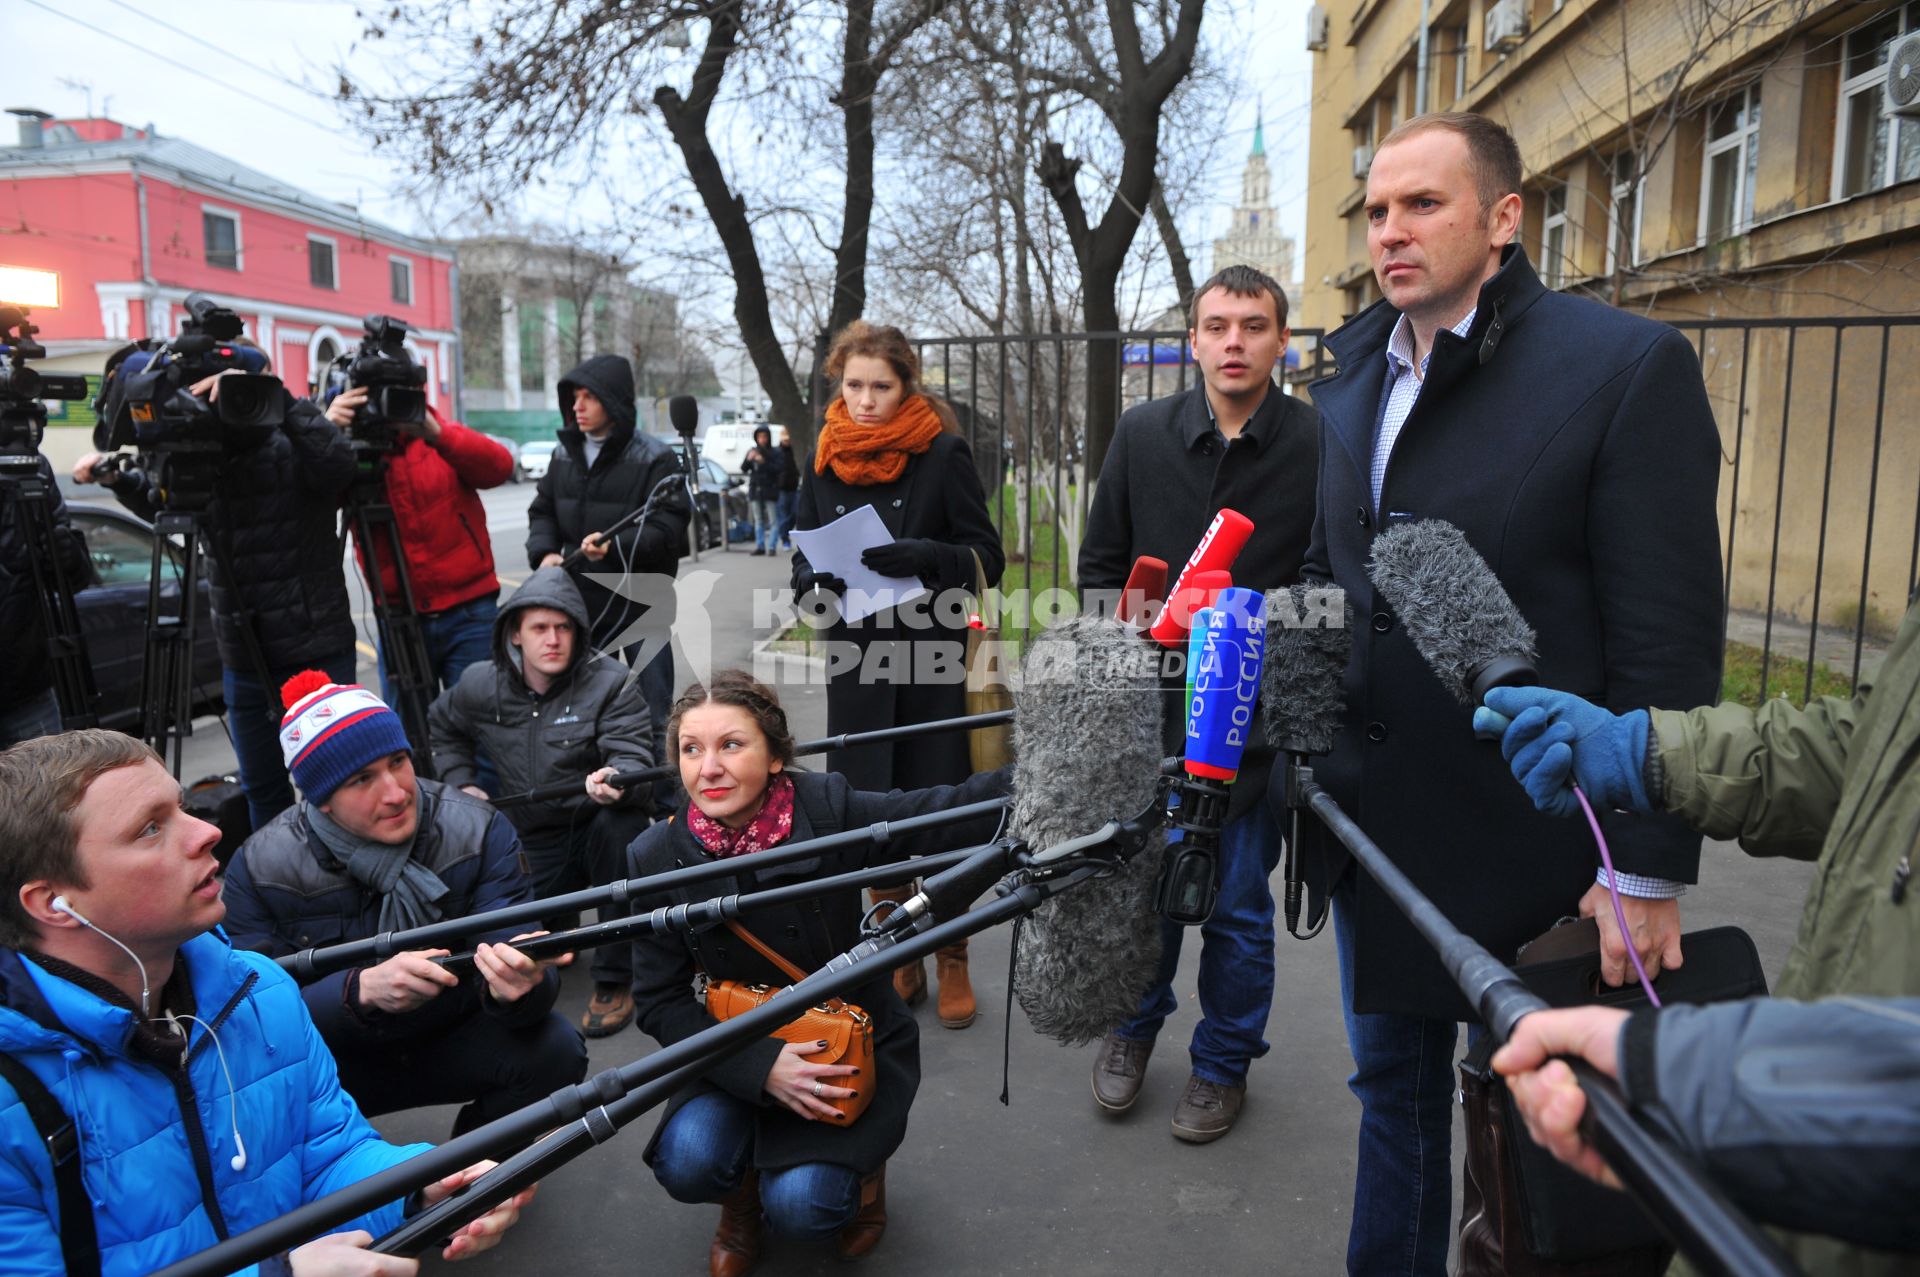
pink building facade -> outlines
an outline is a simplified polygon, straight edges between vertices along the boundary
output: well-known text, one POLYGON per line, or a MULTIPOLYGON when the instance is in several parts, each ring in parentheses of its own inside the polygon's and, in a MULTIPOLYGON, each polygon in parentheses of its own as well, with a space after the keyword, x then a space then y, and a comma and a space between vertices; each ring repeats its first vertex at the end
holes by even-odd
POLYGON ((323 199, 179 139, 156 137, 104 120, 65 121, 22 117, 20 146, 0 149, 0 264, 55 271, 60 277, 61 305, 32 315, 55 366, 95 372, 112 350, 134 338, 177 335, 189 293, 204 292, 243 316, 248 336, 269 353, 277 373, 297 393, 304 393, 334 357, 358 344, 366 314, 391 314, 412 328, 407 344, 428 371, 428 393, 435 405, 451 413, 457 391, 457 273, 451 249, 367 220, 350 207, 323 199))

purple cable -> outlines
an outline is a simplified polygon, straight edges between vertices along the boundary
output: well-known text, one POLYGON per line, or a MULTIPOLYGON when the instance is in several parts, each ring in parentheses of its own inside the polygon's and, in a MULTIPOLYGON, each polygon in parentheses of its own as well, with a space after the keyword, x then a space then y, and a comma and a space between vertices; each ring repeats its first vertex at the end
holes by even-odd
POLYGON ((1598 846, 1602 862, 1608 875, 1608 891, 1616 921, 1626 945, 1627 953, 1639 981, 1653 1007, 1660 1008, 1662 1004, 1632 941, 1632 933, 1626 921, 1608 845, 1596 816, 1584 792, 1576 783, 1572 789, 1585 815, 1598 846))

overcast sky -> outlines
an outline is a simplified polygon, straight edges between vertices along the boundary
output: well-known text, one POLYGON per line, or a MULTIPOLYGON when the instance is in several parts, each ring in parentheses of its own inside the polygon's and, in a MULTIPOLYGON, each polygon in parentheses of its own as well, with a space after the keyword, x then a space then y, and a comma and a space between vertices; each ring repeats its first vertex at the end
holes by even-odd
MULTIPOLYGON (((330 98, 334 67, 349 57, 377 55, 390 74, 405 80, 395 45, 378 45, 353 54, 361 29, 351 0, 252 0, 220 7, 189 0, 0 0, 0 28, 6 35, 5 106, 34 107, 67 117, 92 112, 182 137, 324 197, 360 206, 369 217, 418 234, 434 229, 401 195, 404 175, 343 124, 339 106, 330 98)), ((1306 0, 1240 0, 1209 10, 1207 34, 1219 47, 1238 51, 1246 98, 1228 121, 1208 176, 1214 206, 1189 210, 1182 225, 1198 268, 1210 264, 1210 247, 1238 197, 1240 176, 1252 135, 1255 97, 1264 104, 1266 144, 1282 221, 1298 241, 1304 222, 1309 59, 1304 50, 1306 0)), ((525 218, 565 220, 566 192, 552 188, 525 197, 536 202, 517 211, 525 218)))

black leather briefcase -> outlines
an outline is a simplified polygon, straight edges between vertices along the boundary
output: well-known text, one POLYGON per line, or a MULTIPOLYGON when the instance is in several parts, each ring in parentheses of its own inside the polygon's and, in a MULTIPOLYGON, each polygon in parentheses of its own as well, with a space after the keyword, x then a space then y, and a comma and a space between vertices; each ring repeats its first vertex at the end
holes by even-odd
MULTIPOLYGON (((1628 1195, 1598 1185, 1559 1163, 1527 1135, 1524 1122, 1489 1062, 1496 1045, 1487 1034, 1460 1062, 1466 1133, 1459 1271, 1462 1275, 1503 1274, 1514 1277, 1656 1276, 1665 1271, 1672 1253, 1659 1230, 1628 1195)), ((1556 1008, 1594 1004, 1630 1009, 1646 1005, 1646 995, 1635 979, 1615 989, 1601 983, 1597 923, 1584 919, 1563 924, 1522 950, 1515 973, 1541 998, 1556 1008), (1569 953, 1573 956, 1538 958, 1541 953, 1569 953)), ((1737 927, 1718 927, 1682 935, 1683 965, 1656 976, 1653 984, 1664 1005, 1709 1003, 1767 994, 1767 985, 1752 938, 1737 927)))

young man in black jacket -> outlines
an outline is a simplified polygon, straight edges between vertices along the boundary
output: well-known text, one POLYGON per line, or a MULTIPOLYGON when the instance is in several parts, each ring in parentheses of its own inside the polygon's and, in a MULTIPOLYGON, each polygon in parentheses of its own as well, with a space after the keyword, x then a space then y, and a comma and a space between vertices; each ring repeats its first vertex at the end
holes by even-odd
MULTIPOLYGON (((577 366, 559 384, 560 444, 529 508, 528 563, 533 568, 561 565, 568 552, 578 547, 582 558, 568 570, 583 596, 589 619, 588 639, 593 647, 630 663, 641 655, 642 644, 659 644, 640 671, 640 682, 654 726, 654 757, 665 757, 663 730, 674 695, 670 634, 674 615, 672 579, 687 548, 691 508, 680 457, 668 443, 636 432, 635 392, 631 366, 623 356, 597 355, 577 366), (625 515, 646 505, 650 494, 655 498, 646 518, 609 539, 599 535, 625 515), (609 574, 624 576, 624 592, 613 590, 591 577, 609 574)), ((671 786, 656 787, 655 815, 663 815, 671 786)))
MULTIPOLYGON (((1276 281, 1249 266, 1229 266, 1194 295, 1191 338, 1203 385, 1135 408, 1121 417, 1096 487, 1079 564, 1081 589, 1119 593, 1137 556, 1160 557, 1177 573, 1218 511, 1231 508, 1252 520, 1255 530, 1233 569, 1235 584, 1266 591, 1297 579, 1313 521, 1319 422, 1314 409, 1282 392, 1272 379, 1288 339, 1286 297, 1276 281)), ((1249 751, 1222 836, 1220 897, 1203 934, 1199 989, 1202 1016, 1191 1042, 1191 1074, 1173 1115, 1172 1134, 1187 1142, 1208 1143, 1230 1130, 1241 1108, 1249 1065, 1269 1049, 1263 1035, 1274 988, 1274 903, 1267 881, 1279 861, 1282 837, 1261 796, 1269 756, 1249 751)), ((1137 1099, 1156 1036, 1177 1002, 1170 985, 1178 963, 1183 927, 1163 923, 1161 971, 1134 1018, 1107 1034, 1093 1073, 1094 1098, 1107 1113, 1125 1113, 1137 1099)), ((1180 680, 1170 680, 1166 730, 1168 753, 1181 750, 1180 680)))

